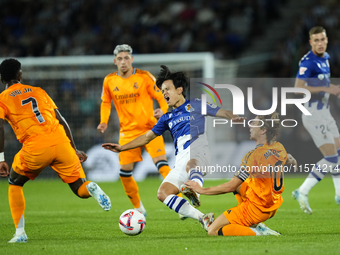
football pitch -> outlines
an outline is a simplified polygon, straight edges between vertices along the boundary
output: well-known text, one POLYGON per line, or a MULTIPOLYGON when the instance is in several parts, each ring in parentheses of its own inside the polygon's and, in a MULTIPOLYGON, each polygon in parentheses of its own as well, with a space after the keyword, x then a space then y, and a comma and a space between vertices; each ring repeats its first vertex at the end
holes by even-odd
MULTIPOLYGON (((124 192, 120 182, 98 183, 105 192, 111 197, 112 209, 108 212, 103 211, 93 198, 81 199, 75 196, 66 184, 59 180, 49 180, 39 179, 27 183, 24 188, 24 192, 26 200, 26 232, 29 239, 27 244, 7 244, 15 232, 8 204, 7 190, 8 184, 3 178, 0 182, 0 255, 15 254, 136 254, 258 254, 340 254, 340 223, 339 219, 340 207, 335 204, 334 197, 334 186, 331 178, 326 178, 310 191, 310 205, 313 210, 313 215, 306 215, 300 209, 297 203, 291 196, 291 192, 301 184, 304 179, 285 178, 285 190, 283 194, 284 201, 275 217, 265 222, 269 227, 280 232, 283 236, 237 237, 209 237, 199 223, 191 219, 181 221, 177 215, 156 199, 156 192, 161 181, 157 178, 151 178, 139 183, 142 200, 148 212, 145 231, 137 236, 127 236, 120 231, 118 224, 118 218, 123 211, 132 207, 124 192)), ((218 196, 201 196, 202 205, 199 209, 204 213, 214 212, 217 216, 227 209, 238 204, 232 193, 218 196)), ((220 184, 226 180, 205 180, 205 187, 220 184)))

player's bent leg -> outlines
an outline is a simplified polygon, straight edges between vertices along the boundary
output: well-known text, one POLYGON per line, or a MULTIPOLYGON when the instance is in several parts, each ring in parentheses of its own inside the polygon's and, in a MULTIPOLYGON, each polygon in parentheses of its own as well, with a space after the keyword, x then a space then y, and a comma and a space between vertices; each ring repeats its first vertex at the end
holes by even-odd
POLYGON ((199 220, 199 218, 203 216, 203 213, 202 213, 189 204, 188 201, 183 198, 177 196, 174 194, 177 194, 179 190, 178 189, 174 184, 167 182, 163 182, 160 187, 158 191, 157 198, 162 202, 168 207, 173 210, 177 213, 184 215, 186 217, 194 219, 199 220))
MULTIPOLYGON (((195 167, 200 163, 195 159, 191 159, 187 162, 186 169, 189 175, 189 180, 190 180, 197 182, 202 188, 203 184, 203 175, 200 170, 200 169, 195 167)), ((185 184, 181 184, 180 190, 184 196, 186 196, 190 201, 195 208, 200 207, 201 203, 199 199, 199 194, 190 188, 188 188, 185 184)))
POLYGON ((90 194, 86 187, 86 185, 90 183, 90 181, 86 181, 86 179, 84 178, 80 178, 75 181, 76 182, 70 183, 69 182, 69 187, 70 187, 74 194, 81 198, 87 198, 92 196, 90 194))
POLYGON ((121 165, 122 169, 120 169, 120 179, 121 181, 126 194, 130 200, 134 207, 136 209, 146 216, 146 211, 141 201, 139 193, 139 189, 137 183, 134 179, 132 174, 133 172, 133 165, 132 163, 127 165, 121 165))
POLYGON ((170 168, 168 164, 168 163, 167 159, 165 155, 161 155, 163 156, 160 156, 153 158, 152 159, 157 168, 159 173, 162 175, 163 179, 167 176, 171 169, 170 168))
POLYGON ((9 186, 8 195, 10 208, 13 220, 16 230, 14 237, 8 243, 16 243, 27 242, 28 238, 25 232, 25 221, 24 217, 25 207, 25 200, 23 192, 23 186, 29 179, 28 177, 18 174, 11 168, 9 179, 9 186))
POLYGON ((256 229, 237 224, 230 224, 229 220, 226 218, 224 214, 221 214, 211 225, 208 229, 208 234, 212 236, 218 235, 221 236, 253 236, 260 235, 256 230, 256 229))

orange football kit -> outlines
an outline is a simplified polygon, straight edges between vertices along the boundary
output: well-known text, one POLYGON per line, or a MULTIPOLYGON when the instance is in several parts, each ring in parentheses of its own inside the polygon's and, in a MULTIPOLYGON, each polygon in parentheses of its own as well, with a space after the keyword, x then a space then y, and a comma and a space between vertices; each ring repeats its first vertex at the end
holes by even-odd
POLYGON ((236 224, 249 227, 264 221, 274 216, 283 201, 281 194, 284 190, 284 175, 283 167, 287 160, 287 153, 282 144, 278 142, 274 142, 272 145, 266 144, 260 145, 246 154, 242 159, 241 168, 235 176, 243 181, 240 192, 236 197, 239 203, 237 206, 227 210, 223 213, 231 224, 236 224))
POLYGON ((23 144, 22 148, 16 155, 13 162, 12 167, 15 172, 34 180, 46 166, 50 165, 58 174, 65 184, 74 182, 79 178, 85 178, 85 174, 78 158, 63 127, 59 122, 55 115, 54 109, 58 109, 53 101, 44 90, 40 88, 17 83, 11 86, 0 94, 0 118, 5 119, 9 122, 19 142, 23 144))
MULTIPOLYGON (((123 145, 129 142, 152 129, 157 122, 156 118, 153 115, 153 98, 157 100, 163 113, 167 113, 168 107, 161 92, 155 85, 155 78, 148 72, 134 68, 133 74, 127 78, 123 78, 119 76, 118 72, 111 73, 105 77, 103 84, 101 111, 101 119, 100 123, 108 123, 109 118, 111 111, 111 101, 113 101, 120 121, 120 135, 119 144, 123 145)), ((148 144, 144 146, 152 158, 167 154, 165 152, 164 140, 162 136, 158 136, 148 144)), ((125 151, 119 153, 119 160, 121 165, 137 162, 142 160, 141 153, 141 148, 136 148, 131 150, 125 151)))

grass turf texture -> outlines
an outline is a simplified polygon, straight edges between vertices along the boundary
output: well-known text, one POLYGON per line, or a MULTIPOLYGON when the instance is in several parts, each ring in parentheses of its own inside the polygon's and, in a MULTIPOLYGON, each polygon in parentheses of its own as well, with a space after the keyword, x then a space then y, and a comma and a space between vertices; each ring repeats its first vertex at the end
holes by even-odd
MULTIPOLYGON (((176 213, 170 210, 156 199, 156 192, 161 181, 156 178, 151 178, 139 183, 141 197, 148 214, 146 228, 139 236, 127 236, 120 231, 118 224, 118 218, 123 211, 132 207, 119 182, 99 184, 111 198, 112 208, 110 212, 106 212, 101 209, 94 199, 81 199, 75 196, 66 184, 59 180, 37 180, 26 183, 24 190, 26 201, 26 230, 29 240, 27 244, 7 244, 15 232, 10 212, 7 195, 8 183, 4 180, 0 180, 0 254, 109 254, 258 254, 338 254, 340 249, 339 240, 340 229, 339 218, 340 207, 334 203, 334 190, 332 179, 326 178, 310 191, 310 204, 313 210, 313 216, 306 215, 300 209, 297 202, 291 197, 291 192, 302 183, 303 179, 285 178, 285 190, 283 194, 284 202, 275 217, 265 222, 269 227, 282 233, 280 237, 271 236, 253 237, 210 237, 201 227, 199 223, 191 219, 181 221, 176 213)), ((236 200, 232 194, 215 196, 202 196, 200 210, 205 213, 214 212, 217 216, 227 209, 236 205, 236 200)), ((224 180, 212 181, 206 180, 205 186, 221 184, 224 180)))

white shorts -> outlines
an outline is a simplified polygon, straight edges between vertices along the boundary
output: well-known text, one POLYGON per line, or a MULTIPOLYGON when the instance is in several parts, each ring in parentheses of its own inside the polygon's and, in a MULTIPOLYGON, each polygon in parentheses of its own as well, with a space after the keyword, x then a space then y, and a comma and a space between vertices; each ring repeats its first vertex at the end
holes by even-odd
POLYGON ((180 190, 180 186, 186 182, 189 176, 186 170, 186 166, 190 159, 196 159, 199 166, 207 166, 210 162, 210 153, 207 141, 205 135, 204 137, 200 137, 193 142, 189 147, 184 150, 179 151, 176 156, 175 166, 174 167, 165 178, 162 183, 167 182, 172 184, 180 190))
POLYGON ((302 121, 304 126, 311 136, 315 144, 318 148, 325 144, 333 144, 335 143, 334 139, 339 137, 339 131, 335 121, 328 110, 320 110, 318 111, 313 111, 311 116, 302 115, 302 121))

